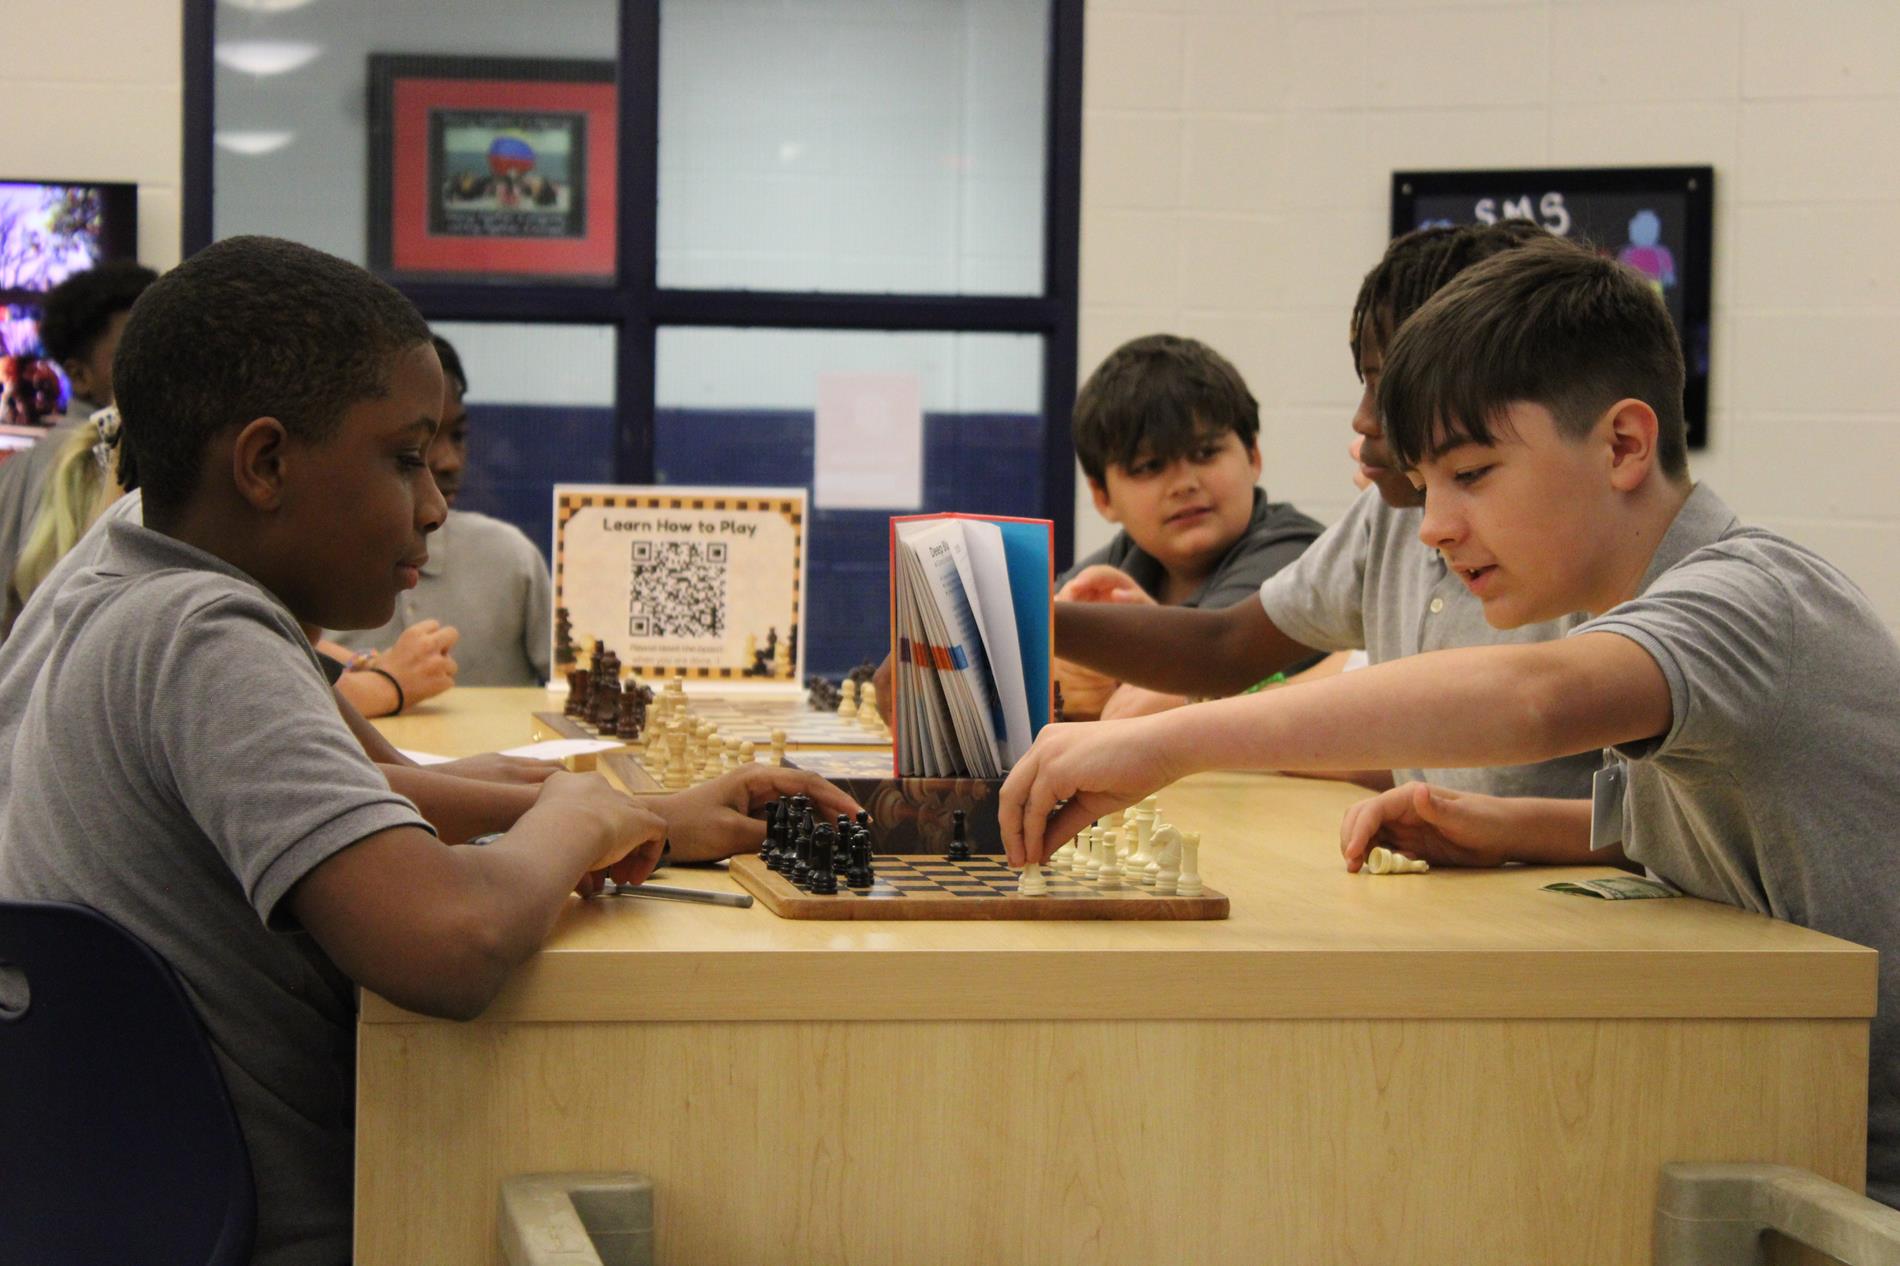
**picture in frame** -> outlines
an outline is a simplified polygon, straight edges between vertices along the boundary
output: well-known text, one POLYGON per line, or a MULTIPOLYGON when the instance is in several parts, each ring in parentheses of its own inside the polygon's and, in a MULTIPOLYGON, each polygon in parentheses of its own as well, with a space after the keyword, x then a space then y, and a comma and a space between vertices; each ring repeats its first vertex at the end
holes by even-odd
POLYGON ((613 61, 373 54, 369 58, 369 261, 377 273, 412 280, 518 280, 611 284, 617 268, 617 91, 613 61))
POLYGON ((1663 299, 1682 339, 1686 371, 1684 405, 1690 449, 1707 446, 1714 173, 1712 166, 1440 171, 1402 171, 1392 174, 1392 236, 1428 225, 1480 223, 1515 217, 1536 221, 1555 234, 1584 241, 1649 277, 1663 299))

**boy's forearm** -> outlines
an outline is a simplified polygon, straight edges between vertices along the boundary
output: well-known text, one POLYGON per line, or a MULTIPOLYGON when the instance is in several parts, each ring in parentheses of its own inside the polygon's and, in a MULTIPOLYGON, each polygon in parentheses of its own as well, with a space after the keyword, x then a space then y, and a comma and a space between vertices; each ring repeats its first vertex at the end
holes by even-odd
POLYGON ((1055 653, 1100 673, 1158 692, 1203 697, 1234 694, 1311 655, 1313 651, 1283 634, 1270 620, 1256 598, 1220 610, 1113 603, 1055 603, 1055 653))
POLYGON ((1220 768, 1304 770, 1350 768, 1455 768, 1533 763, 1664 733, 1669 725, 1669 691, 1653 661, 1633 643, 1607 632, 1551 643, 1434 652, 1319 681, 1162 714, 1152 720, 1174 776, 1220 768))
POLYGON ((411 800, 443 841, 456 844, 479 835, 510 830, 535 802, 540 791, 537 783, 504 783, 459 777, 412 765, 379 765, 393 790, 411 800))

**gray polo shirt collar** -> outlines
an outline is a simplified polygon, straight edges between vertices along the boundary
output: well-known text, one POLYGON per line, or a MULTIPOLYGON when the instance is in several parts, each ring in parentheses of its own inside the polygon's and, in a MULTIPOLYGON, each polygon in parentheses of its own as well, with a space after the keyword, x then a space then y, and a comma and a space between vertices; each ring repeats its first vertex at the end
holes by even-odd
POLYGON ((1693 552, 1730 534, 1740 526, 1739 518, 1706 484, 1697 484, 1693 488, 1659 543, 1636 591, 1639 595, 1647 591, 1663 573, 1679 563, 1693 552))

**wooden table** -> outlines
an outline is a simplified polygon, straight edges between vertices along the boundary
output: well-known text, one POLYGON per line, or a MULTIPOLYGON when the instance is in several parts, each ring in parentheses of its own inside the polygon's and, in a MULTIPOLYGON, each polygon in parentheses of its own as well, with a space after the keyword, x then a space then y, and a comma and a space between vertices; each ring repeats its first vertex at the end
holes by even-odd
MULTIPOLYGON (((1194 778, 1162 794, 1164 816, 1202 832, 1205 882, 1231 895, 1233 918, 1214 923, 792 923, 765 912, 626 900, 573 903, 550 940, 475 1024, 430 1021, 366 995, 360 1031, 357 1263, 501 1262, 494 1232, 497 1183, 517 1171, 627 1168, 655 1180, 661 1261, 680 1263, 1614 1263, 1646 1263, 1657 1168, 1667 1160, 1771 1160, 1812 1169, 1858 1190, 1863 1180, 1868 1021, 1876 1001, 1873 951, 1695 899, 1609 902, 1541 892, 1544 883, 1598 872, 1515 869, 1376 878, 1345 873, 1336 850, 1339 814, 1360 792, 1336 784, 1228 773, 1194 778)), ((542 692, 464 690, 384 728, 401 746, 465 754, 522 741, 542 692)), ((674 872, 675 881, 727 887, 722 872, 674 872)))

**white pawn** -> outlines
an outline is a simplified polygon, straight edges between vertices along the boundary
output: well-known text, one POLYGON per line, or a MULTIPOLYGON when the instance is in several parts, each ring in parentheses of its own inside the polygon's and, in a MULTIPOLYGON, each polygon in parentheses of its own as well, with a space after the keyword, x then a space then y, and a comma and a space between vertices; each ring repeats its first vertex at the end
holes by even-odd
POLYGON ((874 684, 867 682, 863 685, 859 698, 857 718, 864 729, 875 732, 883 732, 885 728, 878 706, 878 695, 874 684))
POLYGON ((1174 895, 1178 883, 1182 841, 1182 834, 1170 825, 1164 827, 1157 834, 1151 845, 1155 855, 1156 874, 1154 888, 1156 895, 1174 895))
POLYGON ((1019 878, 1019 896, 1040 896, 1047 895, 1049 886, 1041 865, 1032 863, 1025 866, 1019 878))
POLYGON ((859 709, 859 696, 858 683, 854 680, 847 678, 842 684, 837 714, 848 719, 856 717, 859 709))
POLYGON ((1117 834, 1114 828, 1108 826, 1095 835, 1095 846, 1089 859, 1085 878, 1094 881, 1099 879, 1108 858, 1114 857, 1116 852, 1117 834))
POLYGON ((1087 828, 1072 841, 1073 849, 1068 860, 1070 876, 1076 878, 1086 878, 1091 860, 1093 859, 1099 846, 1099 837, 1102 827, 1099 819, 1087 828))
POLYGON ((1052 853, 1046 863, 1050 868, 1059 872, 1068 868, 1070 859, 1074 853, 1078 840, 1085 839, 1087 835, 1087 827, 1082 833, 1066 842, 1052 853))
POLYGON ((741 764, 755 763, 757 759, 755 742, 744 741, 739 744, 739 759, 741 764))
POLYGON ((1124 869, 1121 858, 1112 844, 1103 850, 1103 863, 1096 877, 1098 885, 1103 890, 1120 890, 1123 885, 1124 869))
POLYGON ((775 766, 783 766, 785 762, 787 737, 785 731, 781 729, 770 730, 769 763, 775 766))
POLYGON ((1427 873, 1430 869, 1429 863, 1422 859, 1414 859, 1382 847, 1374 847, 1367 855, 1365 869, 1374 875, 1384 875, 1414 873, 1427 873))
POLYGON ((1203 885, 1198 870, 1198 852, 1201 838, 1199 832, 1181 832, 1181 868, 1176 888, 1177 895, 1185 897, 1197 897, 1203 894, 1203 885))

